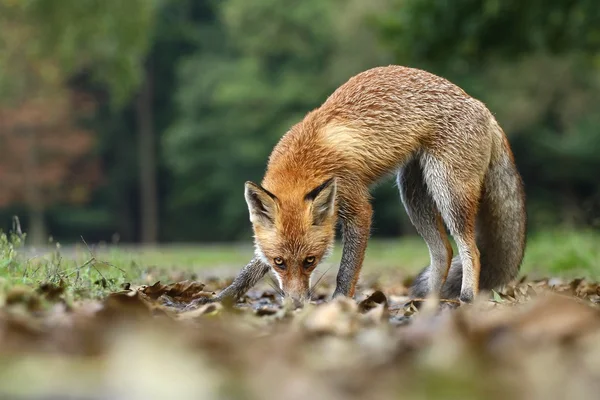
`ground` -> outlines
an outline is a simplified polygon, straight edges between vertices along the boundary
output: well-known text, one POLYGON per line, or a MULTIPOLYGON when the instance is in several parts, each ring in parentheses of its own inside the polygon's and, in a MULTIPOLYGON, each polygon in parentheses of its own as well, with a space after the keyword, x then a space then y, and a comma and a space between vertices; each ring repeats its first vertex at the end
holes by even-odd
POLYGON ((520 278, 506 288, 480 298, 475 304, 454 309, 452 302, 412 301, 406 296, 411 277, 427 262, 427 250, 419 238, 371 242, 356 298, 331 300, 339 251, 316 274, 326 273, 316 288, 315 301, 296 311, 277 301, 268 279, 257 286, 238 304, 191 306, 196 298, 209 296, 227 285, 252 254, 251 246, 180 246, 141 249, 121 246, 76 245, 34 249, 20 247, 21 237, 0 237, 0 398, 23 399, 314 399, 370 398, 445 399, 508 398, 527 399, 596 398, 600 380, 600 290, 595 282, 600 274, 600 235, 596 233, 553 232, 531 236, 520 278))

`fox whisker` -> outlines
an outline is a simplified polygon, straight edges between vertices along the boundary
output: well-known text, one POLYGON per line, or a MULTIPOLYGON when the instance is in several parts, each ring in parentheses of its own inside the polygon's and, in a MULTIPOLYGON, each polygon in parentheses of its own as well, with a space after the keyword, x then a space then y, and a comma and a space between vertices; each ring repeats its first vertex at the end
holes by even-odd
POLYGON ((331 268, 331 266, 325 270, 317 280, 314 285, 310 288, 308 294, 310 299, 314 293, 314 292, 318 285, 322 280, 326 274, 331 268))
POLYGON ((271 276, 269 276, 268 279, 267 283, 275 292, 277 294, 283 297, 285 294, 283 291, 271 276))

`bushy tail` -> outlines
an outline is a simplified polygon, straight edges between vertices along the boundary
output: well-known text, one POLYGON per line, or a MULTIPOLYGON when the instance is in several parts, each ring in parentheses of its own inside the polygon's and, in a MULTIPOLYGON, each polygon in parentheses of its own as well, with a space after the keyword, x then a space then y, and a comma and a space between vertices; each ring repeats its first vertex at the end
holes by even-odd
MULTIPOLYGON (((480 252, 481 268, 479 290, 490 290, 502 286, 517 276, 523 258, 526 239, 526 218, 524 189, 521 178, 516 168, 511 151, 505 136, 500 127, 493 120, 493 129, 496 131, 493 156, 484 180, 484 187, 477 219, 477 245, 480 252)), ((453 258, 447 278, 440 294, 441 298, 450 299, 459 297, 462 283, 462 265, 459 256, 453 258)), ((428 294, 429 266, 415 278, 411 292, 412 297, 424 297, 428 294)))

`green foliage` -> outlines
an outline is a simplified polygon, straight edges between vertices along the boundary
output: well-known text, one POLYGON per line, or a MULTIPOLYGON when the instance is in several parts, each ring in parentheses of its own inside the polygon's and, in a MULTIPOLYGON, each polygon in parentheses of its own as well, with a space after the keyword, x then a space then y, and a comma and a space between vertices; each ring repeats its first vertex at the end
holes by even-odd
POLYGON ((23 287, 34 288, 43 285, 50 285, 63 288, 67 299, 73 300, 80 298, 100 298, 112 291, 118 290, 121 285, 132 278, 140 275, 140 271, 133 265, 126 270, 111 263, 97 259, 91 250, 87 249, 75 255, 64 257, 62 253, 60 244, 56 243, 54 250, 31 257, 18 253, 23 243, 24 235, 8 234, 0 232, 0 285, 4 290, 16 287, 23 287))
POLYGON ((216 20, 203 30, 206 34, 197 53, 183 60, 179 72, 180 87, 177 96, 180 113, 165 136, 165 156, 174 173, 177 185, 170 205, 170 213, 177 216, 174 221, 173 236, 212 240, 248 237, 247 211, 242 195, 243 181, 261 179, 270 150, 281 136, 309 110, 317 106, 343 81, 356 72, 379 63, 384 57, 370 57, 369 52, 364 53, 364 60, 348 54, 338 43, 355 38, 372 43, 376 49, 375 38, 364 30, 351 33, 351 28, 340 23, 340 10, 349 10, 363 18, 371 13, 377 2, 371 7, 358 7, 359 2, 324 2, 317 0, 288 3, 274 0, 259 2, 228 0, 219 3, 216 20), (202 224, 185 224, 191 219, 202 220, 202 224))
MULTIPOLYGON (((291 4, 275 0, 256 2, 229 0, 213 4, 216 18, 204 27, 205 36, 196 53, 183 59, 179 71, 178 114, 165 137, 165 157, 176 181, 168 213, 173 216, 173 238, 190 237, 205 240, 244 238, 248 235, 247 211, 240 191, 245 180, 260 180, 271 148, 283 134, 309 110, 319 105, 337 86, 359 70, 391 62, 426 68, 449 78, 489 105, 509 136, 527 186, 532 228, 563 223, 581 225, 597 223, 593 216, 600 203, 598 123, 594 105, 600 101, 600 81, 597 74, 598 8, 588 1, 569 3, 554 1, 549 3, 483 0, 436 1, 418 0, 365 2, 307 1, 291 4), (202 220, 203 224, 185 224, 191 220, 202 220)), ((410 231, 395 189, 384 184, 375 191, 375 234, 396 234, 410 231)))
POLYGON ((600 11, 595 0, 571 1, 554 0, 548 1, 536 0, 525 2, 514 0, 392 0, 392 11, 379 16, 380 27, 383 37, 400 60, 428 66, 437 70, 450 69, 476 72, 478 67, 490 60, 514 59, 533 52, 552 53, 582 53, 595 57, 600 45, 600 11))
POLYGON ((40 27, 41 44, 47 53, 60 58, 61 62, 69 71, 79 69, 91 69, 100 81, 108 84, 116 100, 123 103, 139 83, 141 64, 149 45, 155 12, 159 4, 159 0, 136 0, 130 1, 108 0, 88 0, 72 2, 58 2, 50 0, 36 0, 28 3, 33 21, 40 27))
MULTIPOLYGON (((50 210, 48 221, 53 234, 76 241, 80 233, 95 240, 109 240, 116 231, 125 242, 139 239, 139 193, 134 94, 143 61, 151 69, 154 97, 154 124, 159 148, 159 198, 162 240, 208 241, 249 240, 250 226, 242 193, 245 180, 261 180, 270 151, 283 134, 308 111, 320 105, 337 86, 356 73, 373 66, 394 63, 423 68, 448 78, 488 105, 508 135, 526 185, 531 230, 540 230, 551 226, 592 227, 600 225, 600 120, 596 112, 600 99, 600 9, 594 0, 569 1, 465 0, 305 0, 297 3, 281 0, 248 1, 244 0, 83 0, 75 2, 44 0, 0 0, 0 97, 18 99, 40 90, 52 91, 63 79, 94 76, 95 82, 84 79, 86 89, 109 88, 110 100, 98 96, 100 108, 91 128, 97 132, 106 185, 97 192, 90 204, 71 212, 58 205, 50 210)), ((374 190, 374 236, 386 236, 414 233, 399 201, 396 187, 386 183, 374 190)))
POLYGON ((487 103, 509 136, 520 170, 526 183, 530 213, 530 226, 535 229, 546 223, 584 226, 595 225, 600 207, 600 177, 596 172, 600 167, 600 142, 597 106, 600 102, 600 57, 600 9, 594 1, 529 1, 466 0, 450 1, 420 0, 392 1, 391 11, 378 17, 378 25, 383 39, 395 55, 397 63, 420 67, 442 75, 459 84, 471 94, 487 103))
POLYGON ((0 270, 4 269, 8 269, 13 267, 16 259, 17 253, 16 249, 22 244, 22 239, 20 236, 13 234, 8 235, 0 231, 0 270))
MULTIPOLYGON (((134 0, 130 1, 108 0, 57 1, 49 0, 37 0, 23 1, 1 0, 0 5, 0 12, 4 14, 4 23, 8 29, 5 33, 4 51, 19 51, 14 46, 27 42, 26 52, 21 56, 33 65, 29 68, 45 68, 39 73, 49 79, 54 79, 60 82, 81 71, 90 71, 102 83, 108 85, 116 103, 123 105, 139 82, 141 65, 150 42, 155 13, 161 0, 134 0)), ((14 80, 23 77, 23 70, 16 70, 2 78, 2 73, 11 72, 7 67, 0 75, 0 82, 9 83, 15 89, 14 80)), ((3 60, 0 56, 0 67, 3 61, 12 61, 14 57, 3 60)), ((21 90, 28 90, 28 86, 21 86, 21 90)), ((0 41, 0 50, 4 49, 0 41)))

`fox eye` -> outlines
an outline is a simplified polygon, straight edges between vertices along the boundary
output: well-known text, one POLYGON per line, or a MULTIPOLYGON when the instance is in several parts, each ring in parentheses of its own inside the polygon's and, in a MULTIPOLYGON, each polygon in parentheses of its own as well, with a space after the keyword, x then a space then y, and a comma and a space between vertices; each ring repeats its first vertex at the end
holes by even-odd
POLYGON ((277 257, 273 260, 275 264, 276 265, 281 268, 284 268, 284 261, 281 257, 277 257))
POLYGON ((306 258, 304 262, 306 267, 313 265, 315 261, 316 260, 314 256, 310 256, 306 258))

